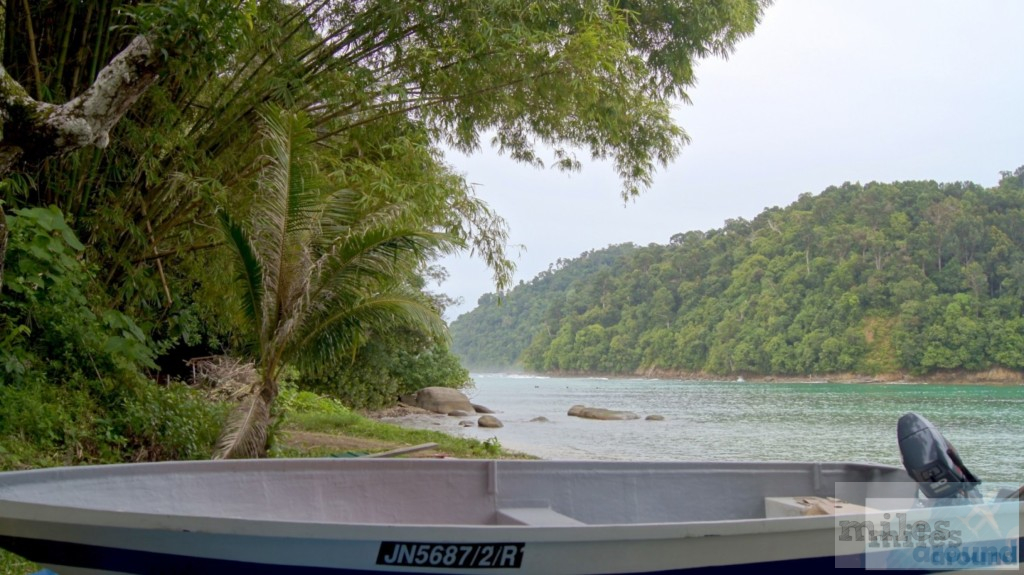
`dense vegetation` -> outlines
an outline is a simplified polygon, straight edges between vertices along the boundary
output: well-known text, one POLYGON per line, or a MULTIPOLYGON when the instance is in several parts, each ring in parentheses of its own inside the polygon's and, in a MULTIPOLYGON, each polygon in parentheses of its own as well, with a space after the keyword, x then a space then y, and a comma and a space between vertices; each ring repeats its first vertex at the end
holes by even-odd
POLYGON ((498 368, 519 367, 540 372, 630 374, 656 372, 777 375, 910 373, 918 375, 948 370, 1024 369, 1024 167, 1003 174, 998 186, 989 189, 970 183, 939 184, 932 181, 856 184, 830 187, 817 196, 806 194, 787 208, 768 208, 752 220, 730 219, 721 229, 676 234, 668 245, 620 245, 590 252, 559 264, 501 297, 485 295, 475 310, 457 319, 451 326, 455 351, 471 366, 498 368))
POLYGON ((353 407, 378 407, 423 384, 461 386, 469 376, 451 354, 441 316, 446 299, 423 289, 437 255, 466 249, 487 261, 500 289, 509 282, 513 266, 505 255, 506 225, 443 160, 443 146, 473 152, 485 133, 512 159, 542 166, 538 142, 553 146, 552 164, 564 170, 581 169, 574 148, 615 163, 626 198, 648 187, 654 168, 675 158, 687 135, 670 119, 671 98, 685 98, 697 57, 728 54, 738 39, 752 32, 767 2, 760 0, 521 2, 282 0, 34 0, 0 5, 0 468, 84 462, 209 457, 219 428, 218 456, 260 454, 271 440, 269 423, 283 372, 296 373, 299 384, 342 398, 353 407), (221 353, 246 359, 258 372, 241 401, 223 405, 188 387, 187 359, 221 353), (114 62, 130 65, 110 73, 114 62))

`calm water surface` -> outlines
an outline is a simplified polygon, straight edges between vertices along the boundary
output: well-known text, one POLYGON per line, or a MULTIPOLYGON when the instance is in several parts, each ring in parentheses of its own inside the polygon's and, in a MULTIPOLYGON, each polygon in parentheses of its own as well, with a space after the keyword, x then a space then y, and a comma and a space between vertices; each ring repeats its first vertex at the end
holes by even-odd
POLYGON ((443 416, 405 420, 403 424, 440 430, 482 440, 497 437, 503 446, 548 459, 634 460, 735 460, 864 461, 900 465, 895 433, 898 417, 912 410, 931 420, 958 449, 966 465, 986 482, 1014 484, 1024 480, 1024 387, 963 385, 716 382, 630 379, 550 378, 495 374, 474 374, 475 388, 467 391, 473 402, 492 408, 505 427, 498 429, 460 428, 457 418, 443 416), (641 416, 639 421, 596 421, 567 416, 568 409, 575 404, 632 411, 641 416), (652 414, 664 415, 666 421, 647 421, 642 418, 652 414), (531 422, 541 415, 550 422, 531 422))

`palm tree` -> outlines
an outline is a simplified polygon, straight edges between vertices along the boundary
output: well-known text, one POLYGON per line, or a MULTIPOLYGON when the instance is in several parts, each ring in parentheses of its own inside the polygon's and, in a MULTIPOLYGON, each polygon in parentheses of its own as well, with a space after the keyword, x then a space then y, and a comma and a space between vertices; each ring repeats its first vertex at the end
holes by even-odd
POLYGON ((333 188, 331 180, 320 171, 313 145, 315 136, 303 114, 277 110, 262 114, 265 162, 248 225, 242 225, 223 209, 220 214, 228 245, 232 248, 243 314, 251 342, 250 352, 260 374, 259 382, 228 421, 214 456, 220 458, 262 455, 266 450, 269 409, 278 394, 278 379, 284 366, 314 367, 332 364, 355 352, 369 334, 405 325, 424 327, 437 335, 445 332, 445 325, 425 294, 407 281, 427 259, 463 247, 456 237, 422 228, 407 204, 384 204, 350 190, 333 188))

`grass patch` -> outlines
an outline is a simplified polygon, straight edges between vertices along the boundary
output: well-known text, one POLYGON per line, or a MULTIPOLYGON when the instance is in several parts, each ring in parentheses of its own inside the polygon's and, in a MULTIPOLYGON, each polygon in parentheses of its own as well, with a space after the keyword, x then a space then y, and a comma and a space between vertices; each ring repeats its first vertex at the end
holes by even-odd
MULTIPOLYGON (((439 431, 410 429, 378 421, 361 415, 345 407, 338 401, 306 391, 300 391, 290 386, 284 385, 278 398, 280 430, 286 432, 290 430, 303 431, 367 439, 389 444, 391 448, 429 443, 438 443, 436 451, 452 457, 469 458, 530 458, 526 455, 503 449, 496 437, 482 442, 474 439, 456 437, 439 431)), ((273 455, 280 457, 303 457, 337 455, 337 449, 332 452, 330 447, 298 447, 285 443, 274 447, 273 455)))
POLYGON ((24 575, 37 572, 41 569, 35 564, 19 556, 4 550, 0 548, 0 575, 24 575))

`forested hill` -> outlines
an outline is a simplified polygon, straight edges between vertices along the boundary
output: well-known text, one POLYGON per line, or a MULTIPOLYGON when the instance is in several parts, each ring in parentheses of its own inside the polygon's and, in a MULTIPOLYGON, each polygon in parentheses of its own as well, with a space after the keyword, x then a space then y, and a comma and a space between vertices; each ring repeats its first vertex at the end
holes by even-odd
POLYGON ((920 375, 946 370, 1024 369, 1024 170, 1022 166, 989 189, 974 184, 922 181, 830 187, 817 196, 806 194, 787 208, 769 208, 750 221, 734 218, 719 229, 676 234, 667 245, 620 245, 592 251, 559 264, 500 298, 490 294, 481 298, 478 307, 451 323, 454 348, 469 368, 521 368, 537 372, 619 374, 689 372, 774 375, 910 373, 920 375))

